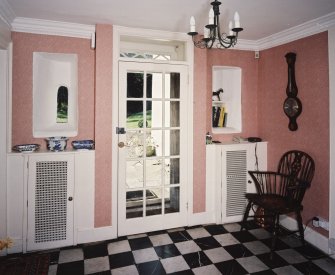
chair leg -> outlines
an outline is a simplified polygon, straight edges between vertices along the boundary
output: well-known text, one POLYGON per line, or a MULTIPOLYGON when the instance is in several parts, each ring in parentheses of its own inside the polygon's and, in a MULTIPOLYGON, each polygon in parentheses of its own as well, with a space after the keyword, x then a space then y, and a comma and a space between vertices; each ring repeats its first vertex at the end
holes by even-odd
POLYGON ((270 258, 272 261, 273 257, 273 252, 275 251, 277 239, 279 234, 279 214, 275 214, 273 217, 273 224, 274 226, 272 236, 271 249, 270 258))
POLYGON ((296 215, 298 226, 300 236, 300 240, 301 240, 303 246, 305 245, 304 234, 304 230, 303 226, 301 213, 300 211, 296 211, 296 215))
POLYGON ((251 201, 248 201, 248 204, 247 204, 245 212, 243 218, 241 225, 241 229, 239 230, 242 231, 243 229, 243 228, 247 229, 246 226, 247 218, 248 218, 251 207, 251 203, 252 205, 251 201))

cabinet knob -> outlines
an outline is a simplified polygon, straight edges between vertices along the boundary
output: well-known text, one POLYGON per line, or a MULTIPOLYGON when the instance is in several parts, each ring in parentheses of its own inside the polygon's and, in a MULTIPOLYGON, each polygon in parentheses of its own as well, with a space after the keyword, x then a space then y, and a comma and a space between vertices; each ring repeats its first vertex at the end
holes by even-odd
POLYGON ((118 145, 119 148, 123 148, 125 145, 125 143, 123 142, 119 142, 118 145))
POLYGON ((248 183, 251 184, 253 182, 250 180, 248 180, 248 183))
POLYGON ((73 197, 69 197, 68 200, 71 201, 73 200, 73 197))

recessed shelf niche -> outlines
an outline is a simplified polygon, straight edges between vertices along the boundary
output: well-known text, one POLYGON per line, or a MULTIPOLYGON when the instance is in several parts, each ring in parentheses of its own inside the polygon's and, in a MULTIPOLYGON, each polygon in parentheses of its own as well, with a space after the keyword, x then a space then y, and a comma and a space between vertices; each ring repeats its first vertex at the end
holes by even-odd
POLYGON ((212 71, 212 91, 218 91, 219 89, 223 89, 223 93, 220 94, 219 100, 212 100, 212 132, 217 134, 224 133, 239 133, 242 131, 241 110, 241 68, 237 67, 223 66, 213 66, 212 71), (223 119, 225 119, 222 126, 219 122, 220 127, 214 123, 216 113, 218 109, 222 112, 223 110, 224 114, 223 119))
POLYGON ((61 136, 72 137, 76 136, 78 132, 78 58, 76 54, 33 52, 33 136, 38 138, 43 137, 61 136))

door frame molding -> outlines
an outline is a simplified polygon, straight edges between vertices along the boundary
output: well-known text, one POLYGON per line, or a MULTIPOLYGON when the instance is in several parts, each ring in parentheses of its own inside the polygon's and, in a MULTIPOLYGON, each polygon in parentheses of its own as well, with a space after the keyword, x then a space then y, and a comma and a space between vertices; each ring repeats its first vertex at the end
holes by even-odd
MULTIPOLYGON (((187 147, 187 183, 187 195, 188 209, 187 218, 188 216, 187 224, 189 224, 190 218, 193 213, 193 74, 194 52, 193 43, 191 39, 187 34, 154 30, 131 28, 113 25, 113 76, 112 99, 113 104, 112 109, 112 129, 113 127, 112 144, 112 207, 111 211, 112 217, 112 222, 113 236, 117 237, 118 233, 117 231, 118 199, 118 149, 117 144, 118 136, 115 130, 118 125, 118 115, 119 111, 118 102, 119 80, 119 71, 118 67, 120 58, 121 40, 121 36, 127 36, 137 38, 157 39, 172 40, 184 42, 185 46, 185 61, 172 61, 171 64, 182 64, 188 66, 188 87, 187 110, 188 115, 187 122, 187 136, 188 140, 187 147)), ((155 62, 154 60, 150 60, 150 62, 155 62)))

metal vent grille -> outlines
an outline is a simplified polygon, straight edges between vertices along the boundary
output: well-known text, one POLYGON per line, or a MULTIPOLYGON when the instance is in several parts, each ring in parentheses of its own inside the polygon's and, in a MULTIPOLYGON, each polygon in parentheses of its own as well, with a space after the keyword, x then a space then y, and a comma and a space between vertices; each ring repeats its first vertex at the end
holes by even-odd
POLYGON ((227 189, 226 212, 227 217, 239 215, 243 215, 245 208, 245 199, 247 176, 247 150, 241 150, 239 151, 227 151, 226 155, 227 181, 227 189))
POLYGON ((67 212, 67 161, 42 161, 36 163, 36 178, 35 201, 35 242, 38 243, 62 240, 66 240, 67 212))

